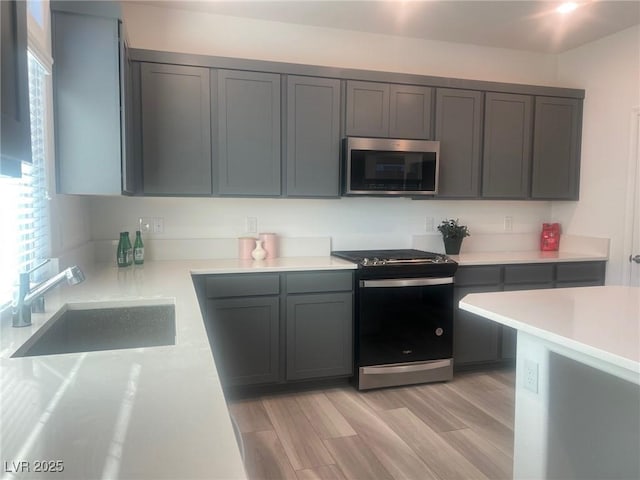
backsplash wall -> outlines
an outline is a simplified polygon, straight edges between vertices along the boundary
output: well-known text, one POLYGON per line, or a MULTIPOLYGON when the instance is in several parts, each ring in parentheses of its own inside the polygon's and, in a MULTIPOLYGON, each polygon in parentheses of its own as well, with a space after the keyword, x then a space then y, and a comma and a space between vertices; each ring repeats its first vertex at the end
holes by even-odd
POLYGON ((162 217, 164 221, 164 234, 146 234, 147 238, 169 239, 190 238, 234 238, 246 234, 246 217, 257 217, 258 232, 272 232, 289 237, 331 237, 333 249, 378 248, 407 248, 411 246, 412 236, 428 233, 427 225, 432 219, 433 231, 442 218, 459 218, 461 222, 468 225, 472 234, 504 233, 504 216, 513 217, 513 233, 539 233, 541 222, 550 221, 551 206, 550 202, 478 201, 417 201, 401 198, 282 199, 216 198, 150 198, 128 197, 94 197, 90 201, 92 240, 118 239, 118 232, 125 230, 135 231, 139 217, 162 217))

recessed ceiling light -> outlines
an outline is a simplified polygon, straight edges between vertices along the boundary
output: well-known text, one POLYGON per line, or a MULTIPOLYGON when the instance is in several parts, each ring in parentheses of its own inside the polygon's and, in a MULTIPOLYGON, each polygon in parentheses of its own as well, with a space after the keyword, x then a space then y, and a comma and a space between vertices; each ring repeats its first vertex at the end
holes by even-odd
POLYGON ((557 12, 564 14, 570 13, 578 8, 578 4, 574 2, 565 2, 558 6, 556 9, 557 12))

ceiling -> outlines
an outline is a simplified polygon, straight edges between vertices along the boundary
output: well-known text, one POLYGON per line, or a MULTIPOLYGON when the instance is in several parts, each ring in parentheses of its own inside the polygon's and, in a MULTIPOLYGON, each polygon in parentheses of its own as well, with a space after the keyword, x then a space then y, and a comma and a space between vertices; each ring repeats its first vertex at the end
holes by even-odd
POLYGON ((545 53, 559 53, 590 42, 640 23, 640 0, 613 1, 605 0, 575 0, 579 7, 566 15, 555 10, 561 1, 464 1, 450 0, 414 1, 398 0, 376 1, 336 1, 300 0, 292 1, 242 0, 228 1, 206 0, 152 0, 138 3, 208 12, 217 14, 323 27, 327 27, 435 40, 523 50, 545 53))

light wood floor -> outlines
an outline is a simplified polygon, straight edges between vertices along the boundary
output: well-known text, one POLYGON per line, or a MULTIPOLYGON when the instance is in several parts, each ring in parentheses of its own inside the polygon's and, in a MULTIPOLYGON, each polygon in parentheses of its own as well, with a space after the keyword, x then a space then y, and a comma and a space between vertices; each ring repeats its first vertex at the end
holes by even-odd
POLYGON ((250 479, 343 479, 366 480, 391 479, 512 479, 514 400, 514 373, 511 369, 490 371, 456 374, 452 382, 361 392, 345 387, 291 394, 284 394, 232 401, 229 406, 241 429, 245 447, 245 468, 250 479))

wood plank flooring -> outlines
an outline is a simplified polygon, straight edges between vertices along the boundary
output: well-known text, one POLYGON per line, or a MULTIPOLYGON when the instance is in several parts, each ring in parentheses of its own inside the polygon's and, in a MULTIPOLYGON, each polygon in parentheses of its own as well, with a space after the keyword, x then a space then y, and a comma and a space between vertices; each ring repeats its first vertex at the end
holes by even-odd
POLYGON ((320 479, 356 480, 385 479, 447 480, 468 479, 512 479, 514 400, 514 370, 492 370, 456 374, 452 382, 360 392, 348 386, 316 391, 273 395, 230 401, 229 408, 239 426, 245 445, 245 469, 250 480, 279 479, 315 480, 320 479))

